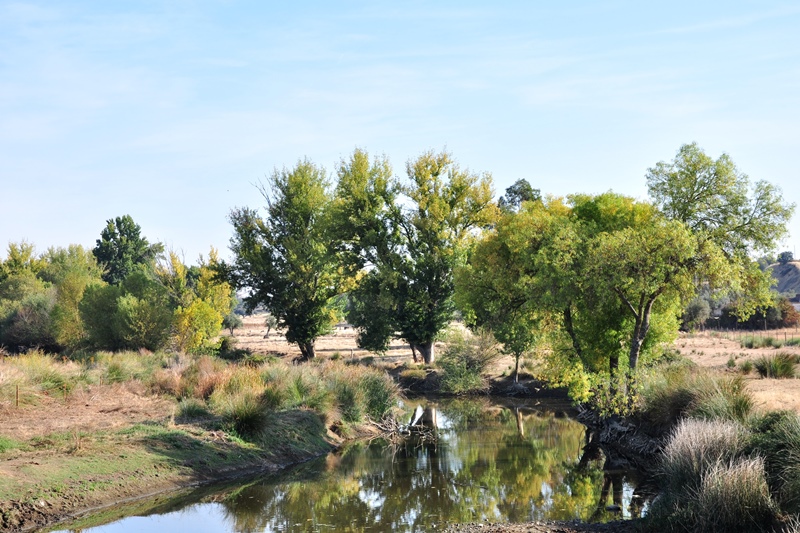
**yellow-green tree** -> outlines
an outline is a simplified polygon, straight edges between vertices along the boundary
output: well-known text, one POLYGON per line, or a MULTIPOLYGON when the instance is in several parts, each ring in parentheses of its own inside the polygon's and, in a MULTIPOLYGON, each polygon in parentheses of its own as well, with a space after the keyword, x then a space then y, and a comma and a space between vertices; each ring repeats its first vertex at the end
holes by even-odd
POLYGON ((490 224, 497 216, 490 175, 473 173, 460 168, 448 153, 427 152, 406 164, 407 182, 393 179, 388 161, 381 157, 371 163, 366 152, 357 149, 351 158, 340 165, 338 185, 332 218, 337 242, 343 251, 341 257, 350 258, 347 266, 366 267, 357 286, 350 294, 349 322, 360 329, 359 345, 375 351, 385 351, 390 338, 397 336, 407 341, 415 351, 419 351, 427 365, 434 361, 434 340, 454 316, 454 268, 464 261, 467 243, 471 240, 473 230, 490 224))

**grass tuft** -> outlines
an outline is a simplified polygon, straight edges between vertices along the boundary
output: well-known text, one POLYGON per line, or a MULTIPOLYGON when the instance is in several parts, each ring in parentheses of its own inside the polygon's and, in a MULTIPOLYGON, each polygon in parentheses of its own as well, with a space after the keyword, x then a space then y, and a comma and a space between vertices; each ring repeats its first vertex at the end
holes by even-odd
POLYGON ((762 378, 775 378, 779 379, 790 378, 794 378, 796 374, 795 370, 795 366, 797 362, 797 356, 785 352, 781 352, 771 356, 763 356, 757 359, 754 364, 756 370, 762 378))

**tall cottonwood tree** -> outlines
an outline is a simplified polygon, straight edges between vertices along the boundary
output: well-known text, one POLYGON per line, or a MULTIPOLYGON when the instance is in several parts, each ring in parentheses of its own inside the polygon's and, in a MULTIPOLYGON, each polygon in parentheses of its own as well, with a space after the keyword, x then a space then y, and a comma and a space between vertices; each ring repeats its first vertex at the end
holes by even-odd
POLYGON ((276 170, 259 189, 267 203, 265 218, 252 208, 234 209, 229 217, 235 232, 230 244, 235 258, 233 264, 220 266, 233 286, 248 291, 243 303, 250 312, 259 304, 278 319, 278 326, 286 328, 286 341, 297 344, 305 360, 315 358, 315 339, 331 329, 336 315, 331 299, 343 291, 348 278, 340 267, 339 258, 333 253, 328 228, 329 218, 326 212, 331 202, 326 173, 308 160, 302 160, 292 169, 276 170))
POLYGON ((448 153, 427 152, 406 164, 407 181, 403 182, 392 177, 391 167, 385 157, 370 162, 367 152, 356 150, 350 159, 341 163, 332 220, 340 255, 352 269, 363 269, 358 285, 350 294, 349 321, 360 330, 358 341, 361 346, 378 351, 385 350, 391 337, 403 338, 429 364, 435 360, 434 340, 453 317, 454 267, 464 260, 465 246, 473 230, 496 219, 497 208, 492 199, 491 177, 487 174, 480 175, 460 169, 448 153))
POLYGON ((795 210, 795 205, 784 201, 779 188, 763 180, 753 181, 738 169, 728 154, 723 154, 716 160, 709 156, 695 143, 682 145, 671 162, 660 162, 648 170, 646 177, 649 193, 654 202, 668 218, 682 222, 694 233, 700 242, 710 241, 723 250, 734 269, 729 290, 735 297, 737 314, 744 320, 758 309, 768 307, 772 301, 770 290, 771 280, 769 275, 756 268, 751 256, 758 253, 772 252, 783 237, 787 236, 787 224, 795 210))

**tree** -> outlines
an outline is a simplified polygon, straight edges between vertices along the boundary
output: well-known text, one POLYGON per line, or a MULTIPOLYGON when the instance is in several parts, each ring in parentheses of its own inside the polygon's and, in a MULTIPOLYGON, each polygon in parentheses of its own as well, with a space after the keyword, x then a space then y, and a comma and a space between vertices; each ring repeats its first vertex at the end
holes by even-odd
POLYGON ((472 328, 488 328, 507 353, 515 358, 514 382, 518 382, 520 359, 535 348, 542 338, 544 329, 543 316, 534 299, 530 298, 528 283, 530 279, 520 256, 521 249, 516 237, 520 233, 522 218, 512 211, 501 218, 493 231, 488 231, 472 250, 467 264, 456 269, 456 300, 464 315, 466 323, 472 328))
POLYGON ((266 218, 262 218, 254 209, 242 208, 232 211, 230 219, 235 231, 230 245, 235 258, 231 265, 220 265, 233 286, 248 292, 243 302, 250 313, 260 304, 278 319, 278 326, 286 328, 286 341, 298 344, 304 360, 315 358, 315 338, 331 330, 335 316, 331 299, 344 290, 347 278, 340 268, 338 259, 329 249, 331 245, 326 211, 331 201, 325 172, 305 159, 291 169, 276 170, 260 190, 267 203, 266 218))
POLYGON ((778 254, 777 259, 778 263, 782 265, 788 264, 788 263, 793 261, 793 253, 790 251, 785 251, 778 254))
POLYGON ((787 226, 796 205, 783 201, 780 189, 762 180, 751 183, 748 176, 740 172, 727 154, 722 154, 716 161, 707 155, 695 142, 681 146, 673 162, 660 162, 648 170, 646 175, 649 194, 657 206, 670 218, 684 223, 702 239, 710 239, 723 249, 728 256, 745 256, 753 252, 770 252, 780 240, 787 235, 787 226))
POLYGON ((223 319, 222 326, 229 330, 230 335, 233 336, 234 334, 234 330, 243 326, 243 320, 235 312, 229 312, 223 319))
POLYGON ((145 348, 154 351, 164 346, 168 341, 173 317, 174 305, 166 288, 145 266, 138 266, 118 285, 107 285, 96 283, 87 286, 79 306, 80 315, 86 330, 87 343, 93 348, 110 350, 133 349, 145 348))
POLYGON ((406 164, 408 182, 401 183, 391 177, 391 167, 385 158, 376 159, 371 165, 367 152, 356 150, 350 160, 341 162, 332 219, 332 230, 340 244, 337 253, 353 271, 363 268, 357 287, 350 294, 349 322, 360 329, 358 340, 360 346, 377 351, 385 351, 392 336, 402 338, 430 364, 435 360, 434 340, 450 321, 454 311, 453 295, 454 291, 453 269, 465 259, 466 244, 472 237, 472 231, 493 221, 496 216, 496 208, 492 201, 491 177, 461 170, 447 153, 427 152, 406 164))
POLYGON ((500 197, 498 201, 498 206, 505 211, 517 212, 524 201, 541 201, 541 193, 539 189, 533 189, 528 180, 520 179, 505 190, 505 195, 500 197))
POLYGON ((139 265, 153 266, 158 255, 163 253, 164 249, 161 243, 150 244, 147 239, 141 236, 141 229, 128 214, 117 218, 107 220, 107 224, 101 233, 101 238, 97 240, 93 253, 99 263, 104 269, 103 280, 111 284, 119 284, 139 265))
POLYGON ((701 244, 708 240, 721 248, 731 263, 730 284, 725 290, 734 296, 735 302, 734 308, 740 319, 745 320, 758 309, 763 309, 771 305, 770 274, 755 267, 751 255, 760 252, 771 252, 782 238, 788 234, 786 226, 796 206, 783 201, 780 189, 762 180, 751 184, 749 177, 740 172, 727 154, 722 154, 716 161, 709 156, 695 143, 682 145, 672 163, 660 162, 647 172, 648 191, 655 203, 668 218, 682 222, 695 234, 701 244))

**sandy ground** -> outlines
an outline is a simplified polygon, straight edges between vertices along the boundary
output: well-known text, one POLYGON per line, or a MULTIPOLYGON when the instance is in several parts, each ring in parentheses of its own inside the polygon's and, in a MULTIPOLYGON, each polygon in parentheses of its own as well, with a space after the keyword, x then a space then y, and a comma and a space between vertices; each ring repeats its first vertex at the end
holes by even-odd
MULTIPOLYGON (((743 348, 739 339, 747 338, 753 335, 773 337, 778 340, 787 340, 800 338, 800 331, 792 329, 750 333, 738 332, 727 333, 707 332, 688 334, 682 334, 675 344, 677 350, 700 366, 722 373, 736 372, 739 365, 746 360, 753 361, 761 357, 773 355, 779 352, 791 353, 800 356, 800 346, 785 346, 778 348, 767 348, 751 349, 743 348), (732 358, 737 368, 731 368, 727 365, 732 358)), ((755 371, 745 376, 748 389, 754 397, 756 405, 765 409, 788 409, 800 412, 800 379, 763 379, 755 371)))

